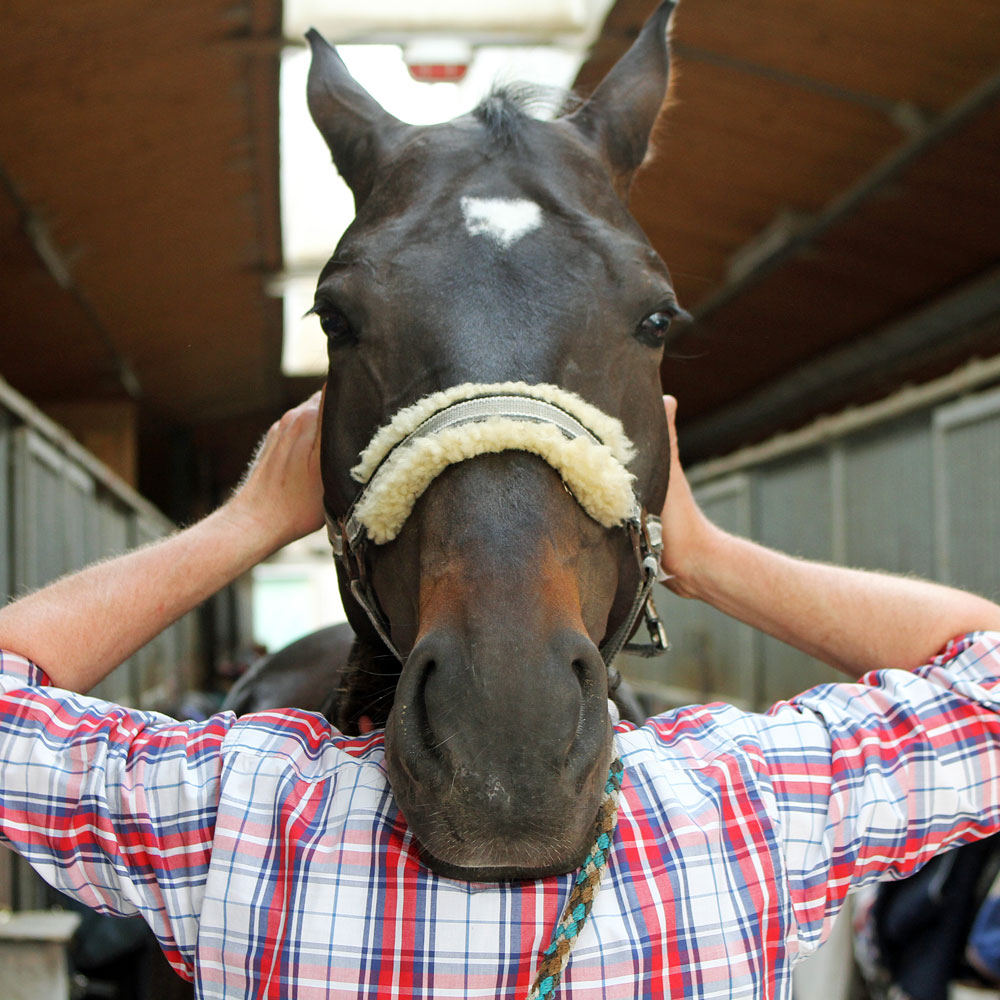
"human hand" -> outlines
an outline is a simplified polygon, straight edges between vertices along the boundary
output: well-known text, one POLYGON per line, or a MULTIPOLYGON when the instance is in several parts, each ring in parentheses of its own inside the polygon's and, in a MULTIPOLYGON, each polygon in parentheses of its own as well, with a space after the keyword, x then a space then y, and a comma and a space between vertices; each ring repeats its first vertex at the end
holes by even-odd
POLYGON ((700 564, 707 556, 715 528, 698 506, 679 460, 678 441, 675 423, 678 400, 668 395, 663 397, 669 432, 670 458, 669 484, 662 513, 663 547, 661 565, 668 578, 664 585, 681 597, 695 597, 691 584, 700 564))
POLYGON ((326 386, 322 390, 287 412, 271 427, 261 442, 240 484, 226 507, 231 515, 245 522, 248 529, 273 538, 274 549, 316 530, 324 524, 323 493, 319 464, 321 419, 326 386))

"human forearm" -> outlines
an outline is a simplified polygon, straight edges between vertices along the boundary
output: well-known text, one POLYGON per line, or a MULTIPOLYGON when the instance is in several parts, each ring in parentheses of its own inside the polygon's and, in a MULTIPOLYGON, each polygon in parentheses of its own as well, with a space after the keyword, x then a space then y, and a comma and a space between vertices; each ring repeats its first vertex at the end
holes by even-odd
POLYGON ((55 685, 85 693, 154 636, 265 557, 275 547, 273 539, 249 531, 249 526, 224 507, 189 529, 115 559, 103 562, 60 580, 0 610, 0 647, 26 656, 44 667, 55 685))
POLYGON ((927 660, 955 635, 981 629, 1000 629, 1000 606, 969 593, 922 580, 817 563, 794 558, 712 528, 707 531, 703 550, 689 567, 677 588, 855 677, 876 668, 911 668, 927 660))

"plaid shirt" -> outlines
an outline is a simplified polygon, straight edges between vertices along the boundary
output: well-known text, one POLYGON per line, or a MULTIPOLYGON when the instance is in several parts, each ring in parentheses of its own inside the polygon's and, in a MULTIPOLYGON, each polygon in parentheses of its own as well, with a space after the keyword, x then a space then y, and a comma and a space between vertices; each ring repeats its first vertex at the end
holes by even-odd
MULTIPOLYGON (((86 903, 115 913, 144 915, 177 971, 195 980, 199 997, 364 998, 522 998, 570 889, 572 875, 519 883, 479 884, 439 878, 424 868, 387 785, 381 733, 349 740, 315 714, 289 710, 183 724, 45 687, 41 670, 15 655, 0 656, 0 822, 4 836, 48 881, 86 903)), ((892 873, 908 874, 941 849, 1000 829, 1000 634, 962 637, 920 670, 873 672, 860 683, 821 686, 760 716, 722 705, 685 708, 616 733, 626 773, 612 855, 595 908, 572 954, 558 995, 568 998, 789 998, 792 964, 819 946, 850 889, 892 873)))

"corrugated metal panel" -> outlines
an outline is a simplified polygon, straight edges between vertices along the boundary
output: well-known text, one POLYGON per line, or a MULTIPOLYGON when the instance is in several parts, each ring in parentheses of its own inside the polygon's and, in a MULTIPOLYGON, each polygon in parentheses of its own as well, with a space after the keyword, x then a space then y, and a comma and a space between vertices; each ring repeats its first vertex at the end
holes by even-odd
POLYGON ((754 502, 754 536, 763 543, 792 555, 815 559, 831 559, 833 544, 830 456, 824 451, 814 451, 792 460, 777 462, 762 468, 755 479, 754 502))
MULTIPOLYGON (((765 467, 754 477, 753 506, 754 537, 766 545, 792 555, 811 559, 830 560, 834 557, 833 482, 830 455, 827 450, 818 450, 765 467)), ((831 668, 777 640, 766 636, 761 639, 762 680, 760 686, 761 699, 767 704, 792 696, 815 684, 840 678, 831 668)))
POLYGON ((98 506, 94 481, 85 471, 68 461, 64 461, 62 472, 63 480, 64 554, 65 571, 74 571, 84 567, 102 555, 98 543, 98 506))
POLYGON ((1000 600, 1000 445, 1000 392, 994 391, 942 408, 934 415, 935 469, 937 490, 939 575, 948 582, 1000 600))
MULTIPOLYGON (((15 592, 39 587, 86 561, 86 528, 82 503, 93 496, 94 484, 88 474, 68 461, 61 453, 30 427, 19 427, 12 434, 13 511, 11 521, 15 540, 13 582, 15 592)), ((19 910, 44 908, 47 904, 47 886, 24 861, 18 861, 14 866, 10 890, 12 905, 19 910)))
POLYGON ((843 558, 847 565, 916 574, 928 578, 934 575, 932 456, 929 414, 925 414, 901 423, 856 437, 845 444, 844 506, 845 514, 845 546, 843 558))
POLYGON ((129 549, 130 525, 130 512, 110 497, 103 497, 98 505, 98 526, 99 542, 102 554, 107 557, 123 553, 129 549))
POLYGON ((101 555, 95 481, 88 472, 74 463, 30 427, 20 427, 12 433, 13 459, 11 469, 13 480, 14 585, 18 589, 39 587, 68 571, 83 567, 101 555))
POLYGON ((36 588, 59 576, 66 569, 64 549, 64 490, 61 475, 64 462, 60 454, 29 427, 20 427, 13 434, 13 462, 14 592, 36 588))

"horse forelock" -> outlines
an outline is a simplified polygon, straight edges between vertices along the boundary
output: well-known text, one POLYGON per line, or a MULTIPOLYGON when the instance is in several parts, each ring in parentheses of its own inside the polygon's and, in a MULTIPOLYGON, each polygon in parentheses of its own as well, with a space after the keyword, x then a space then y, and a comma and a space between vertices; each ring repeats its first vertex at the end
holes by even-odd
POLYGON ((484 125, 490 138, 497 144, 504 146, 516 143, 523 133, 529 122, 557 118, 566 114, 579 102, 573 94, 559 88, 521 82, 502 82, 494 85, 488 95, 479 102, 472 112, 473 116, 484 125))

